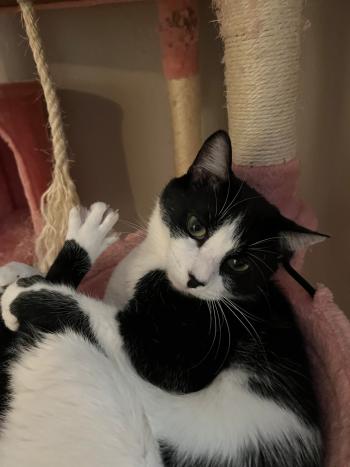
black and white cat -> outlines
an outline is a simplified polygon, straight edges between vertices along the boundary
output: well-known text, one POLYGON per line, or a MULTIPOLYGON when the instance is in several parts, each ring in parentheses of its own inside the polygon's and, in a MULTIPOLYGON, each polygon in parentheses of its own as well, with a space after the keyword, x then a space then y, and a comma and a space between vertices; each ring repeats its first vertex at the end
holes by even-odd
POLYGON ((283 217, 278 210, 244 182, 235 177, 231 170, 231 144, 225 132, 217 132, 206 141, 187 174, 170 182, 163 191, 152 214, 145 239, 116 268, 108 286, 105 303, 78 293, 75 289, 99 253, 114 240, 110 232, 118 217, 101 202, 93 205, 85 218, 76 208, 71 213, 67 241, 45 279, 17 265, 0 268, 0 285, 7 286, 1 298, 2 316, 5 324, 0 335, 1 371, 0 378, 0 467, 116 466, 125 467, 318 467, 323 464, 318 412, 302 337, 296 324, 290 304, 273 280, 273 274, 282 260, 289 260, 295 250, 324 239, 322 235, 308 230, 283 217), (27 276, 10 285, 18 275, 27 276))

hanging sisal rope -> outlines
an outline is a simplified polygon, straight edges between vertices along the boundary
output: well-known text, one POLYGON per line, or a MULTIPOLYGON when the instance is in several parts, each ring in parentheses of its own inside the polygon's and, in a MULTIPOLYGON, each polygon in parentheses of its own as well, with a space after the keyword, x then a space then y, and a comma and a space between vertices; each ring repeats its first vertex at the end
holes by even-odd
POLYGON ((296 107, 298 98, 301 16, 303 0, 214 0, 224 46, 225 78, 226 84, 229 130, 234 144, 235 163, 241 165, 270 165, 285 162, 296 156, 296 107))
POLYGON ((32 2, 27 0, 18 0, 30 46, 33 54, 47 106, 49 124, 51 133, 53 156, 53 171, 51 184, 43 196, 41 202, 41 211, 43 219, 43 228, 36 242, 36 252, 39 268, 45 272, 52 263, 63 243, 66 234, 68 215, 71 207, 80 203, 78 197, 75 186, 70 176, 67 149, 67 142, 65 136, 60 106, 55 87, 50 76, 49 70, 39 33, 36 16, 32 2))

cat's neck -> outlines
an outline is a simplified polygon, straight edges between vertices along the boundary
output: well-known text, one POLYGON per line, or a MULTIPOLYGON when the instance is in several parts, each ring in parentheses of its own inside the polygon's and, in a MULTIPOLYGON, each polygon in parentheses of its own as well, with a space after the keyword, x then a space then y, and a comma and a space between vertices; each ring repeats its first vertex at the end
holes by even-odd
POLYGON ((159 202, 157 202, 150 219, 145 237, 117 266, 112 275, 106 291, 105 300, 116 305, 122 309, 133 296, 135 291, 135 287, 139 280, 152 270, 164 270, 169 248, 169 234, 167 231, 167 227, 162 220, 160 210, 159 202))

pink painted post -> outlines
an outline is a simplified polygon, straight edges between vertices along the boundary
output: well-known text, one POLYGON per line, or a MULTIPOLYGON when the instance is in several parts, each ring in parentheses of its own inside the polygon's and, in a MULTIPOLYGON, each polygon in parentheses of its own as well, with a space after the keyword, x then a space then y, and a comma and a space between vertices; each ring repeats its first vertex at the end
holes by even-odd
POLYGON ((201 140, 200 107, 200 90, 198 70, 198 16, 196 0, 158 0, 158 6, 160 26, 160 37, 164 74, 167 80, 169 95, 169 100, 173 125, 176 174, 180 175, 186 171, 199 148, 201 140))

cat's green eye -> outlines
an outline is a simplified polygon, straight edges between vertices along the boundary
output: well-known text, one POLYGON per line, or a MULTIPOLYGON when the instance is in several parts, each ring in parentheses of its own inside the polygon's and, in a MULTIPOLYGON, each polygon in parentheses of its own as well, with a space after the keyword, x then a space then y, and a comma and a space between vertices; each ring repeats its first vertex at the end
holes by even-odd
POLYGON ((242 259, 235 257, 228 259, 227 262, 228 266, 234 271, 239 273, 243 273, 248 271, 250 268, 250 264, 246 261, 242 259))
POLYGON ((207 230, 205 226, 200 222, 196 216, 192 215, 191 214, 188 218, 187 225, 187 229, 189 234, 194 238, 198 240, 202 240, 206 237, 207 233, 207 230))

